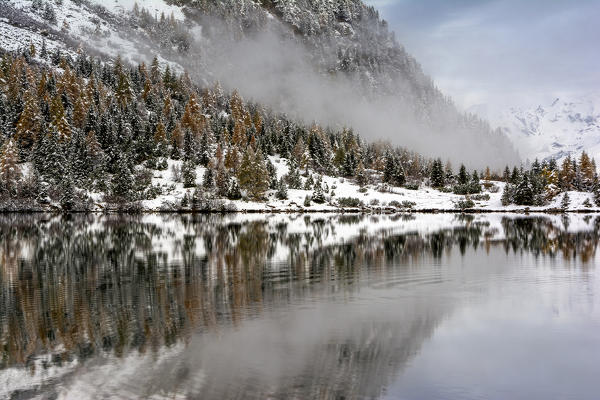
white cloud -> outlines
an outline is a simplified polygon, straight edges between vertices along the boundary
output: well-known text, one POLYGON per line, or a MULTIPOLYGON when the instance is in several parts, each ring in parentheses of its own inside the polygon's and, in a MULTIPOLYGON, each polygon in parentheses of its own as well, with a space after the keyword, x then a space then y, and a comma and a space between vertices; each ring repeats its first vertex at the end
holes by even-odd
POLYGON ((401 42, 417 59, 434 79, 440 88, 455 99, 458 105, 467 108, 476 104, 486 103, 499 107, 509 104, 540 102, 557 93, 582 93, 600 89, 600 75, 597 68, 600 63, 600 54, 597 50, 597 39, 600 35, 600 26, 595 19, 600 13, 600 0, 581 0, 573 3, 556 0, 452 0, 373 0, 368 3, 378 6, 401 42))

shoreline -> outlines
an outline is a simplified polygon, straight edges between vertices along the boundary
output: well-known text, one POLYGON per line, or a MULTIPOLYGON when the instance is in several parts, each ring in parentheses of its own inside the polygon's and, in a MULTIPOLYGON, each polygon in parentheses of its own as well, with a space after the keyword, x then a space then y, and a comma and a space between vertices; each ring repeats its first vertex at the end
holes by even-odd
POLYGON ((314 214, 318 213, 337 214, 368 214, 379 215, 383 214, 387 215, 398 214, 521 214, 525 215, 534 214, 546 214, 550 215, 569 214, 600 214, 600 209, 574 209, 564 210, 555 208, 541 209, 531 209, 527 208, 513 209, 466 209, 462 210, 454 209, 386 209, 358 208, 344 208, 334 209, 330 208, 322 209, 254 209, 232 210, 157 210, 147 209, 125 210, 114 209, 92 210, 76 210, 66 211, 55 208, 50 209, 33 209, 11 210, 0 210, 0 214, 105 214, 137 214, 141 215, 158 214, 251 214, 314 214))

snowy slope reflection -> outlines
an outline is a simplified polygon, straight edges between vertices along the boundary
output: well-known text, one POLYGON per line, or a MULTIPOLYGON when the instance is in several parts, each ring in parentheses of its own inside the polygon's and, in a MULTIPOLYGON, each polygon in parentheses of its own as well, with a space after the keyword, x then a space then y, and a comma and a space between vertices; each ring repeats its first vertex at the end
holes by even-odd
MULTIPOLYGON (((0 397, 119 398, 324 398, 377 398, 389 392, 400 395, 405 387, 400 379, 408 366, 455 316, 501 294, 515 301, 531 295, 531 286, 545 291, 558 285, 565 294, 585 288, 593 293, 595 286, 590 284, 600 230, 600 216, 545 217, 430 215, 383 216, 287 215, 179 216, 32 216, 6 215, 0 217, 0 352, 0 397)), ((551 290, 552 308, 568 301, 551 290)), ((423 393, 412 379, 411 398, 423 393)), ((566 311, 583 299, 569 297, 566 311)), ((445 392, 442 398, 462 397, 445 392)))

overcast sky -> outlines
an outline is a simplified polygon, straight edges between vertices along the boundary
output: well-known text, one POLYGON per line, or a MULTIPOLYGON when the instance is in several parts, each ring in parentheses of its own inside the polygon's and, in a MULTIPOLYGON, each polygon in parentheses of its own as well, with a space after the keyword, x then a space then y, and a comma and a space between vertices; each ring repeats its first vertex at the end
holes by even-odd
POLYGON ((438 86, 462 108, 483 104, 498 108, 514 105, 530 105, 547 102, 554 96, 570 96, 600 91, 600 0, 365 0, 377 8, 395 32, 398 40, 421 64, 426 73, 432 76, 438 86))

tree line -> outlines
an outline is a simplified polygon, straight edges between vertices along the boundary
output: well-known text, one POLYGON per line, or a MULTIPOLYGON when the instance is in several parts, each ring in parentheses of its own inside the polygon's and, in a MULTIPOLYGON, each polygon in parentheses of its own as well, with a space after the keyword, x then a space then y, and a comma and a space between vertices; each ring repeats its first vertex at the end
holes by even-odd
POLYGON ((190 190, 178 206, 186 207, 212 198, 247 199, 264 202, 270 195, 285 200, 288 188, 312 190, 315 201, 324 201, 330 191, 318 176, 329 175, 353 179, 360 187, 371 184, 417 188, 423 184, 459 194, 473 194, 481 192, 481 179, 509 181, 502 199, 509 203, 539 205, 563 190, 599 191, 595 163, 584 153, 577 162, 569 158, 559 168, 554 161, 533 164, 528 172, 516 167, 501 175, 485 171, 469 173, 462 164, 455 174, 451 166, 385 142, 367 142, 349 128, 335 128, 299 122, 245 99, 236 91, 227 92, 217 83, 209 87, 197 87, 186 73, 175 73, 168 64, 161 66, 156 57, 151 64, 128 65, 119 58, 105 63, 80 51, 75 58, 56 50, 50 54, 43 48, 38 56, 48 59, 48 65, 34 62, 38 50, 32 44, 20 54, 4 53, 0 61, 0 197, 4 208, 29 207, 57 204, 64 210, 88 209, 99 196, 109 204, 126 205, 168 194, 174 188, 152 183, 154 171, 167 169, 177 159, 182 169, 171 174, 190 190), (288 160, 289 173, 280 180, 268 156, 277 155, 288 160), (197 176, 198 166, 204 167, 203 177, 197 176))

